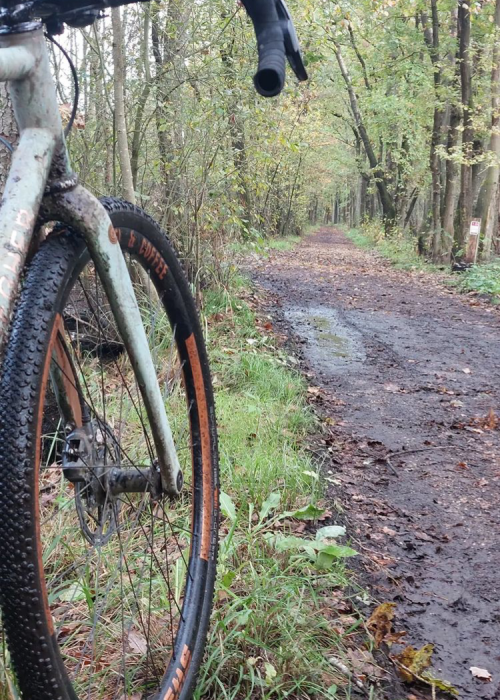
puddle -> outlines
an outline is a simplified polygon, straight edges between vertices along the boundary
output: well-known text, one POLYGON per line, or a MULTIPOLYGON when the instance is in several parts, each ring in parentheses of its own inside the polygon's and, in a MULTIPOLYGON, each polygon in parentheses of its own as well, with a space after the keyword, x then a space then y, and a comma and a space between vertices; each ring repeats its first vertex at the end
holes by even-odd
POLYGON ((343 324, 337 312, 327 307, 310 307, 306 310, 302 307, 289 307, 285 312, 285 317, 292 325, 296 333, 306 340, 305 349, 308 360, 314 368, 326 374, 330 374, 352 369, 354 365, 364 362, 365 356, 360 335, 343 324))

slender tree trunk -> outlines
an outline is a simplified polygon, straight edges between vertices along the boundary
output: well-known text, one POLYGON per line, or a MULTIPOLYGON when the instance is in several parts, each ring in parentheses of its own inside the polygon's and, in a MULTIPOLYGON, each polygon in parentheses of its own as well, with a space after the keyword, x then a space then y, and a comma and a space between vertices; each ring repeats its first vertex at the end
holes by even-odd
POLYGON ((498 225, 498 197, 500 166, 500 0, 496 0, 494 20, 495 24, 495 33, 493 45, 491 80, 491 107, 492 111, 490 149, 493 160, 487 171, 485 182, 484 209, 485 215, 482 219, 481 232, 483 236, 483 245, 481 255, 481 261, 485 262, 489 260, 493 235, 498 225))
POLYGON ((460 140, 460 132, 458 128, 461 120, 460 111, 456 105, 452 105, 451 110, 447 143, 447 149, 448 159, 446 162, 446 177, 443 207, 443 214, 442 225, 444 236, 442 258, 443 261, 449 261, 454 237, 454 223, 458 185, 458 168, 452 157, 456 150, 460 140))
POLYGON ((244 227, 247 231, 252 225, 252 204, 250 190, 248 184, 248 168, 246 148, 244 123, 240 115, 242 109, 236 98, 237 92, 236 88, 238 79, 235 72, 233 51, 236 39, 233 35, 228 47, 221 51, 221 56, 224 68, 224 72, 229 94, 228 114, 229 132, 230 132, 232 153, 238 184, 240 200, 246 222, 244 227))
POLYGON ((180 185, 180 179, 173 171, 173 166, 175 146, 175 132, 176 126, 172 94, 174 90, 174 81, 179 79, 179 71, 183 69, 182 39, 185 29, 186 13, 189 9, 189 5, 185 5, 179 0, 170 0, 164 22, 163 29, 160 23, 160 3, 154 2, 151 7, 151 33, 153 54, 155 62, 156 123, 163 179, 166 217, 169 227, 173 228, 172 205, 176 199, 180 200, 182 196, 178 192, 180 185))
POLYGON ((442 72, 440 52, 439 19, 438 13, 437 0, 431 0, 432 30, 429 26, 427 16, 423 11, 421 16, 425 42, 427 46, 433 69, 433 75, 435 102, 429 162, 432 180, 431 213, 432 211, 432 257, 436 262, 441 260, 443 244, 441 226, 442 196, 441 173, 441 160, 438 149, 442 139, 442 134, 446 113, 442 106, 441 88, 442 84, 442 72))
POLYGON ((123 197, 132 203, 135 203, 135 194, 128 143, 125 113, 124 87, 125 79, 125 69, 123 47, 123 30, 120 12, 120 7, 111 9, 113 36, 113 57, 114 77, 113 81, 115 108, 115 129, 117 138, 118 156, 122 178, 123 197))
POLYGON ((379 194, 382 206, 384 220, 386 228, 390 228, 394 223, 396 214, 394 204, 388 188, 383 169, 375 154, 373 147, 368 135, 360 110, 357 96, 354 89, 350 75, 341 53, 339 42, 333 41, 337 61, 348 92, 350 104, 356 127, 362 141, 373 175, 376 180, 376 184, 379 194))
POLYGON ((144 15, 143 28, 143 32, 141 48, 141 58, 144 82, 137 107, 134 123, 131 151, 131 163, 132 177, 135 190, 138 189, 137 183, 139 164, 139 154, 143 136, 142 127, 145 109, 151 89, 152 84, 149 60, 150 11, 150 7, 149 3, 144 3, 143 8, 144 15))
POLYGON ((458 10, 459 49, 461 87, 461 96, 463 115, 462 158, 460 188, 460 195, 458 211, 458 224, 455 228, 455 248, 463 253, 468 237, 473 205, 472 196, 472 169, 470 161, 473 152, 472 95, 472 71, 470 53, 470 41, 471 31, 470 8, 465 0, 460 0, 458 10))

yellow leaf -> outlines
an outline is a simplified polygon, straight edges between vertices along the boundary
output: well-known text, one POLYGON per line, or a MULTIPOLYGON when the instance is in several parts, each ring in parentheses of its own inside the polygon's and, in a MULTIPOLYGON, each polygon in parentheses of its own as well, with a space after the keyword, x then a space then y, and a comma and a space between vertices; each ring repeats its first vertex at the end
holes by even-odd
POLYGON ((426 644, 420 649, 414 649, 412 645, 408 645, 398 654, 393 657, 400 665, 400 672, 403 679, 407 682, 411 682, 415 676, 420 676, 424 670, 430 666, 434 645, 430 644, 426 644))
POLYGON ((374 635, 376 647, 379 647, 384 640, 392 634, 392 618, 393 620, 396 604, 394 603, 383 603, 375 609, 367 622, 367 627, 374 635))
POLYGON ((430 666, 434 645, 432 644, 427 644, 419 649, 415 649, 410 645, 405 648, 398 654, 392 657, 396 663, 400 674, 403 680, 408 683, 418 680, 440 690, 442 690, 456 696, 458 695, 457 689, 447 681, 434 677, 430 671, 426 669, 430 666))

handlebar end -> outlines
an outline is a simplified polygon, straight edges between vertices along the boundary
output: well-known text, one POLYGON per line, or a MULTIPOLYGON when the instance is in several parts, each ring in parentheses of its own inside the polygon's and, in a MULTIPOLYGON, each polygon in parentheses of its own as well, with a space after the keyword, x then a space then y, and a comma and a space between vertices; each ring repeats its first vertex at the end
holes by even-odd
POLYGON ((265 68, 258 70, 254 77, 254 85, 257 92, 264 97, 273 97, 280 94, 284 86, 284 75, 279 71, 272 68, 265 68))

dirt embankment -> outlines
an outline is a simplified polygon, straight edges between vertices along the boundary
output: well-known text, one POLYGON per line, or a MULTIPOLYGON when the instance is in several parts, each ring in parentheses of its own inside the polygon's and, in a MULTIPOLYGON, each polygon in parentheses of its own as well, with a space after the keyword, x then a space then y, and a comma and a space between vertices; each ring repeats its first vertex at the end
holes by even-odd
MULTIPOLYGON (((306 365, 315 373, 315 383, 327 392, 326 409, 331 417, 331 467, 338 482, 334 495, 346 508, 352 534, 363 556, 365 579, 377 599, 397 602, 397 624, 412 645, 435 644, 433 669, 437 675, 452 682, 465 700, 500 699, 500 427, 495 416, 500 415, 500 314, 497 309, 446 289, 430 275, 397 271, 374 254, 357 249, 340 232, 324 228, 290 252, 278 252, 254 266, 253 275, 271 294, 277 318, 294 336, 306 365), (472 665, 490 671, 492 682, 474 679, 469 669, 472 665)), ((401 700, 401 694, 388 690, 388 700, 401 700)))

